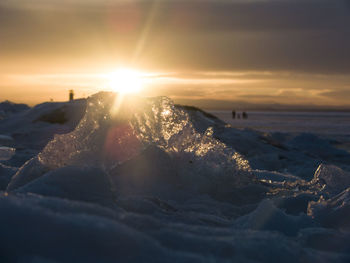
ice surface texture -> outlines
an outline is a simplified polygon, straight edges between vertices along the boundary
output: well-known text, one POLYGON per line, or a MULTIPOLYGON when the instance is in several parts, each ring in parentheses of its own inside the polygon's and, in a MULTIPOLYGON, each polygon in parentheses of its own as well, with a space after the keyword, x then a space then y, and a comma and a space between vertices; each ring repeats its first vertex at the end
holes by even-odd
MULTIPOLYGON (((242 131, 234 129, 194 108, 176 106, 166 97, 144 99, 132 97, 122 99, 111 93, 98 93, 87 100, 86 113, 74 130, 69 133, 56 135, 38 155, 29 160, 19 169, 0 164, 0 185, 5 192, 0 192, 0 262, 246 262, 350 262, 350 197, 349 154, 334 148, 330 143, 312 135, 264 134, 249 130, 242 131)), ((36 116, 43 116, 40 110, 36 116)), ((47 127, 57 126, 50 123, 47 127)))
POLYGON ((153 146, 158 147, 171 156, 174 161, 181 162, 180 173, 187 173, 189 166, 198 175, 215 177, 228 175, 239 184, 246 182, 252 178, 248 162, 239 153, 212 137, 212 132, 209 128, 205 134, 201 134, 195 131, 187 113, 180 109, 175 107, 171 100, 165 97, 161 97, 150 99, 141 99, 133 97, 128 97, 122 100, 113 93, 99 93, 88 99, 86 114, 73 132, 56 136, 44 149, 38 156, 40 162, 45 166, 54 169, 68 165, 91 166, 100 166, 108 173, 113 173, 116 167, 140 154, 147 148, 153 146))

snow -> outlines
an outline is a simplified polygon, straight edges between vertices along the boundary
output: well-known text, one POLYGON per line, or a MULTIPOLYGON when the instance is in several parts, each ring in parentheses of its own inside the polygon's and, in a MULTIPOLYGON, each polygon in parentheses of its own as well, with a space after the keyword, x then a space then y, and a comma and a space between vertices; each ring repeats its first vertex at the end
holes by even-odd
POLYGON ((23 166, 19 168, 15 175, 12 177, 10 182, 7 187, 7 190, 12 190, 27 184, 28 183, 38 178, 43 175, 50 170, 46 167, 42 165, 39 161, 37 157, 34 157, 26 162, 23 166))
POLYGON ((272 262, 350 262, 350 257, 350 153, 335 147, 332 137, 323 137, 310 133, 287 133, 237 129, 196 108, 175 105, 166 97, 149 98, 127 97, 122 103, 114 93, 98 93, 85 100, 62 103, 45 103, 28 110, 15 113, 0 122, 0 133, 11 138, 6 146, 17 150, 11 159, 0 161, 0 260, 6 262, 272 262))
POLYGON ((7 187, 11 179, 15 173, 16 173, 18 169, 16 168, 7 166, 0 163, 0 190, 5 190, 7 187))
POLYGON ((67 198, 71 200, 76 200, 102 204, 102 205, 113 204, 114 198, 115 198, 110 179, 103 171, 95 168, 83 168, 67 166, 66 167, 60 168, 47 173, 43 176, 17 189, 16 192, 20 192, 27 193, 27 192, 34 193, 46 196, 54 196, 63 198, 67 198))
POLYGON ((316 171, 314 177, 312 181, 312 183, 317 184, 319 184, 322 189, 323 192, 328 194, 329 195, 334 195, 339 193, 344 190, 349 186, 350 186, 350 173, 345 171, 338 167, 333 165, 327 165, 321 164, 316 171))
POLYGON ((10 117, 14 114, 24 111, 28 110, 29 108, 30 107, 24 104, 19 104, 13 103, 9 101, 5 101, 0 103, 0 120, 5 119, 10 117))
POLYGON ((310 202, 308 206, 308 215, 313 218, 323 226, 329 228, 333 228, 345 230, 350 230, 350 223, 348 219, 350 215, 350 188, 348 188, 336 196, 326 200, 322 195, 317 202, 315 201, 310 202))
POLYGON ((3 141, 11 141, 14 139, 10 136, 6 135, 1 135, 0 133, 0 140, 3 141))
POLYGON ((2 146, 0 146, 0 161, 3 160, 8 160, 12 158, 12 157, 15 153, 15 149, 13 148, 2 146))
POLYGON ((14 157, 5 164, 18 167, 22 166, 28 159, 36 156, 49 141, 52 140, 54 134, 66 133, 72 131, 79 122, 85 111, 85 100, 78 100, 71 102, 56 102, 40 104, 30 109, 19 111, 10 115, 11 116, 0 121, 0 134, 6 136, 13 138, 13 142, 7 140, 6 145, 0 138, 0 144, 17 149, 14 157), (55 111, 57 112, 58 109, 67 119, 65 123, 51 123, 48 121, 55 120, 55 111), (42 118, 49 115, 51 118, 42 118))

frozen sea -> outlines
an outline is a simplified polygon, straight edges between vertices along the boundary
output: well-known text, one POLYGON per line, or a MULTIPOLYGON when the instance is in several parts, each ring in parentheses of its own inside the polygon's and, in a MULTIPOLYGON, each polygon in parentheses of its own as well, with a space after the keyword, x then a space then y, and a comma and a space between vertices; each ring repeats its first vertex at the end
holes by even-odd
POLYGON ((350 136, 350 112, 289 112, 267 111, 247 111, 248 119, 233 119, 230 111, 221 111, 218 110, 214 111, 208 111, 231 125, 232 127, 239 128, 249 128, 267 132, 271 132, 314 133, 324 135, 343 135, 350 136))
POLYGON ((336 139, 340 141, 339 146, 350 150, 350 112, 294 112, 288 111, 284 112, 274 111, 247 111, 248 119, 237 118, 233 119, 231 111, 219 110, 209 110, 209 112, 228 123, 233 127, 241 129, 247 128, 265 132, 298 133, 310 133, 319 135, 321 137, 326 137, 336 139))
MULTIPOLYGON (((350 262, 350 154, 345 147, 349 133, 349 113, 306 113, 248 112, 248 120, 232 120, 229 112, 212 112, 217 118, 197 108, 176 105, 167 97, 146 98, 126 97, 121 101, 117 94, 102 92, 83 100, 40 104, 30 109, 22 106, 16 111, 3 111, 0 130, 0 262, 10 263, 107 262, 249 262, 350 262)), ((18 106, 10 104, 12 110, 18 106)))

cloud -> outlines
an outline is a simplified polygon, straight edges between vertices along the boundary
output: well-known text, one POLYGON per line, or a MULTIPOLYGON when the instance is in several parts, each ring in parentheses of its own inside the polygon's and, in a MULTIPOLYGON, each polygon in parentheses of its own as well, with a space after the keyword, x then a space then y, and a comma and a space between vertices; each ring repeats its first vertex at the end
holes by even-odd
POLYGON ((39 1, 28 0, 26 1, 9 1, 3 0, 1 6, 6 9, 11 9, 19 11, 58 11, 62 12, 73 11, 80 16, 90 16, 97 18, 107 10, 109 9, 118 14, 119 11, 124 12, 126 8, 130 11, 136 12, 147 13, 152 5, 157 2, 159 11, 156 18, 157 28, 166 30, 170 29, 178 31, 185 31, 189 30, 202 31, 265 31, 307 30, 324 29, 344 30, 348 28, 350 24, 349 9, 350 4, 348 0, 307 0, 237 1, 226 1, 170 0, 166 0, 114 1, 39 1))
POLYGON ((350 87, 349 85, 348 89, 336 90, 333 89, 333 90, 320 93, 321 96, 326 97, 331 99, 336 100, 342 103, 344 103, 344 102, 349 105, 350 105, 350 101, 349 103, 350 98, 350 94, 349 89, 350 91, 350 87))
POLYGON ((106 64, 112 61, 132 61, 139 44, 144 42, 137 58, 137 64, 164 69, 215 70, 219 71, 232 70, 272 71, 281 70, 305 72, 338 73, 350 73, 350 10, 348 6, 349 1, 340 0, 328 1, 324 0, 244 1, 199 1, 193 0, 185 1, 173 0, 151 1, 91 1, 2 1, 0 8, 0 27, 1 48, 0 55, 11 58, 16 55, 49 59, 58 57, 68 62, 87 58, 103 60, 106 64), (157 3, 153 18, 147 35, 143 34, 145 26, 155 1, 157 3))
MULTIPOLYGON (((2 62, 0 66, 1 73, 50 73, 69 72, 100 71, 124 64, 149 71, 176 72, 165 76, 174 82, 163 83, 154 88, 155 92, 175 97, 192 98, 223 98, 234 99, 238 97, 251 100, 282 100, 295 102, 319 100, 323 103, 346 103, 349 98, 350 48, 350 0, 220 0, 185 0, 102 0, 1 0, 0 5, 0 55, 2 62), (295 91, 297 87, 302 91, 295 91)), ((56 81, 53 85, 61 85, 56 81)))

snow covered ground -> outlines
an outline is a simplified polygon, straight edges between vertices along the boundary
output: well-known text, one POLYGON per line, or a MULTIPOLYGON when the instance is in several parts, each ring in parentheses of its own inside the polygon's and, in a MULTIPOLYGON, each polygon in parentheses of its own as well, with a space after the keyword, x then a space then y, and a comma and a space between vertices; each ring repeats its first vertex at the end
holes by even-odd
POLYGON ((343 142, 333 137, 303 131, 283 132, 234 128, 223 121, 195 108, 176 106, 167 97, 149 98, 126 97, 122 102, 114 93, 98 93, 88 99, 64 103, 46 103, 7 116, 0 123, 0 142, 3 147, 16 149, 13 155, 0 161, 0 262, 350 262, 350 153, 338 146, 343 142))

